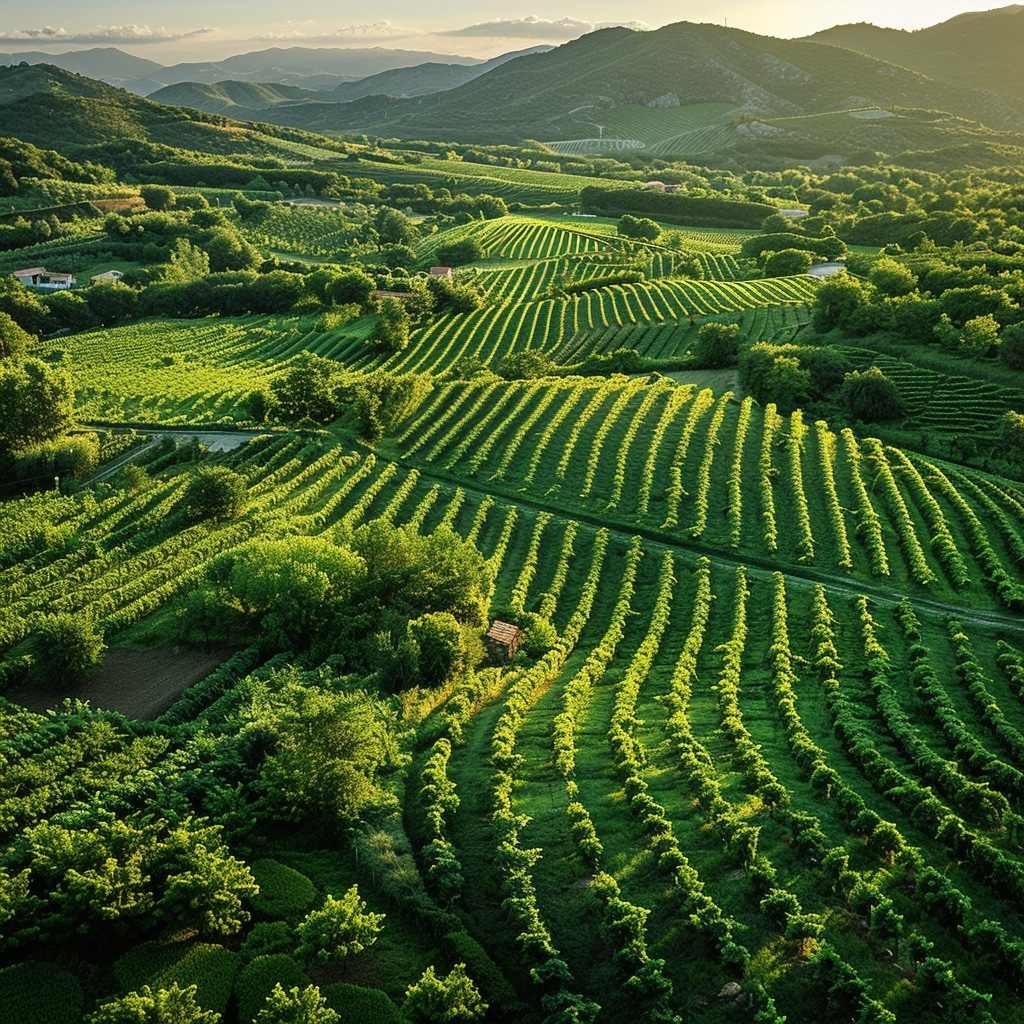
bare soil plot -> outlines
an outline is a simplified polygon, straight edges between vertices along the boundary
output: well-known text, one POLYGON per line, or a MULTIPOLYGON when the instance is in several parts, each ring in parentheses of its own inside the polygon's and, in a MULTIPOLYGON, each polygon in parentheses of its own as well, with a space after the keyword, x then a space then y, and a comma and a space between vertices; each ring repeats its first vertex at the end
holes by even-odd
POLYGON ((207 651, 191 648, 169 647, 146 651, 115 649, 107 651, 101 668, 95 677, 71 690, 23 685, 7 694, 8 699, 38 713, 61 707, 64 699, 69 697, 89 701, 92 707, 118 711, 130 718, 151 719, 158 717, 190 686, 201 680, 235 652, 232 648, 215 648, 207 651))

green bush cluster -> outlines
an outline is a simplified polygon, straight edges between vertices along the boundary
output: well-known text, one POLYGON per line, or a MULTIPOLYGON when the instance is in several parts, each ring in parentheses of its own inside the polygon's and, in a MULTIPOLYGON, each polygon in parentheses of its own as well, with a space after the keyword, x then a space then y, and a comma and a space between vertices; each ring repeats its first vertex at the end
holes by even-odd
POLYGON ((255 913, 266 919, 296 919, 312 905, 316 897, 316 889, 307 876, 271 858, 262 858, 251 862, 250 868, 260 891, 251 898, 250 902, 255 913))

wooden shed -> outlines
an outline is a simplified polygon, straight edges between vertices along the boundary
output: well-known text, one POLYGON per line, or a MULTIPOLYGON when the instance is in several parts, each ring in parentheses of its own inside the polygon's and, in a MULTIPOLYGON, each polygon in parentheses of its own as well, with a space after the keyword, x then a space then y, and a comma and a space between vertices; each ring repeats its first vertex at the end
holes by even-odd
POLYGON ((486 635, 488 646, 494 653, 503 655, 510 659, 516 654, 522 633, 520 628, 512 624, 497 620, 491 625, 486 635))

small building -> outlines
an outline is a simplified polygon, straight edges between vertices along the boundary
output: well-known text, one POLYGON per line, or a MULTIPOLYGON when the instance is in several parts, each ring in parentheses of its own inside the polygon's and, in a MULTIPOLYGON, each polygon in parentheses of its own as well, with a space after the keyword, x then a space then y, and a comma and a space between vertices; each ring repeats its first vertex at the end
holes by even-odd
POLYGON ((488 646, 493 652, 504 655, 509 659, 513 658, 517 651, 522 632, 519 627, 496 619, 486 634, 486 639, 488 646))
POLYGON ((46 290, 56 290, 69 289, 76 283, 73 275, 69 273, 50 272, 44 267, 34 267, 16 271, 12 274, 24 285, 46 290))
POLYGON ((438 267, 431 267, 429 271, 429 277, 442 277, 451 280, 453 279, 453 269, 449 267, 436 266, 438 267))
POLYGON ((112 269, 100 274, 94 275, 89 278, 89 286, 101 283, 111 283, 120 281, 124 275, 120 270, 112 269))

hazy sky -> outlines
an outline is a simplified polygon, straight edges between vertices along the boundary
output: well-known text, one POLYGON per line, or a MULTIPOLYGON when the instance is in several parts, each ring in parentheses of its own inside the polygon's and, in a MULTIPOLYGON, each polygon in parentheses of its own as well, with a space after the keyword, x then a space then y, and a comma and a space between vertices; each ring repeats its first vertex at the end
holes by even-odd
POLYGON ((370 6, 281 4, 279 0, 177 0, 173 3, 119 0, 84 3, 78 0, 49 0, 45 5, 9 4, 0 16, 0 50, 42 49, 55 52, 94 46, 112 46, 165 63, 184 60, 209 60, 274 45, 339 46, 381 46, 484 57, 540 43, 560 43, 605 24, 623 24, 654 28, 676 21, 714 22, 766 35, 792 37, 855 21, 908 30, 927 27, 968 11, 993 9, 1006 5, 964 0, 811 0, 802 3, 766 0, 561 0, 550 7, 525 0, 512 4, 487 0, 452 0, 442 5, 415 0, 377 0, 370 6), (292 9, 301 17, 282 21, 283 11, 292 9))

